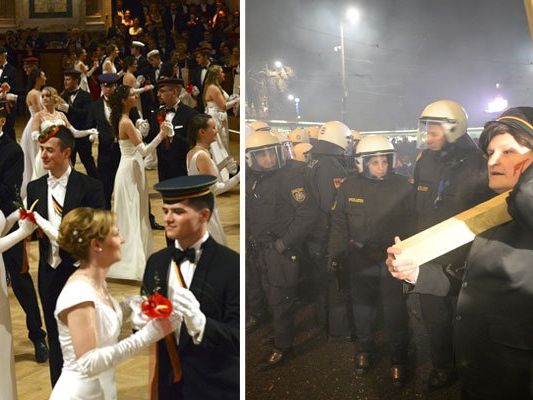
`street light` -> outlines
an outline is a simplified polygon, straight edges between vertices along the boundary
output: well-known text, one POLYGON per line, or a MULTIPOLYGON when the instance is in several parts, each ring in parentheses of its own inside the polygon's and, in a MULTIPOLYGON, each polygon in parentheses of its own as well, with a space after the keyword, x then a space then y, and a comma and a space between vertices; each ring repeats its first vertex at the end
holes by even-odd
MULTIPOLYGON (((342 111, 341 120, 344 123, 346 119, 346 107, 348 92, 346 84, 345 58, 344 32, 343 20, 341 18, 340 23, 340 34, 341 42, 340 46, 341 66, 342 88, 343 92, 341 113, 342 111)), ((349 23, 353 25, 358 22, 360 16, 359 11, 355 8, 352 7, 347 10, 346 14, 346 18, 349 23)))
POLYGON ((290 94, 287 96, 287 97, 289 101, 293 101, 294 99, 294 95, 290 94))
POLYGON ((274 66, 279 69, 280 68, 283 66, 282 62, 278 60, 279 61, 275 61, 274 66))

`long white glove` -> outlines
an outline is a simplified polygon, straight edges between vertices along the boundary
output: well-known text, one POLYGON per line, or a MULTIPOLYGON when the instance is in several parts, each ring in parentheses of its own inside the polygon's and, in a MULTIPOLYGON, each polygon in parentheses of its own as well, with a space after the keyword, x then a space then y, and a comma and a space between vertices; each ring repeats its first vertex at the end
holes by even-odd
POLYGON ((229 110, 231 108, 240 101, 240 97, 238 96, 233 99, 226 102, 226 110, 229 110))
POLYGON ((130 314, 131 323, 134 330, 139 330, 143 328, 151 319, 142 312, 141 305, 144 300, 143 296, 137 295, 133 295, 125 298, 120 304, 123 310, 124 318, 126 318, 126 315, 130 314))
POLYGON ((58 234, 58 229, 53 226, 48 220, 43 217, 37 212, 34 211, 34 214, 37 225, 41 228, 47 237, 52 241, 57 242, 58 234))
POLYGON ((151 85, 147 85, 141 88, 133 88, 132 91, 137 94, 141 94, 147 91, 152 90, 154 89, 154 85, 150 84, 151 85))
POLYGON ((234 187, 239 184, 240 180, 240 172, 238 173, 228 180, 224 182, 217 181, 211 188, 213 194, 216 195, 224 193, 230 190, 234 187))
POLYGON ((85 130, 77 130, 76 128, 72 127, 70 129, 72 132, 74 137, 77 138, 82 138, 88 136, 90 141, 93 142, 96 138, 98 136, 98 132, 96 128, 92 128, 85 130))
POLYGON ((171 131, 173 135, 172 125, 169 121, 165 121, 161 126, 161 129, 157 136, 148 144, 142 142, 137 145, 136 150, 144 157, 153 152, 161 142, 165 136, 170 136, 171 131))
POLYGON ((200 309, 200 305, 194 295, 190 290, 181 287, 176 289, 172 297, 172 301, 174 309, 178 314, 182 314, 188 333, 192 337, 195 344, 199 344, 202 340, 206 322, 206 318, 200 309))
POLYGON ((9 214, 10 215, 6 217, 6 222, 4 226, 3 232, 0 232, 0 237, 4 235, 11 230, 11 229, 16 222, 20 220, 20 213, 19 209, 18 209, 9 214))
POLYGON ((18 95, 13 93, 7 93, 6 96, 6 100, 11 101, 12 101, 16 102, 18 98, 18 95))
POLYGON ((143 138, 147 136, 149 132, 150 126, 148 121, 144 119, 138 119, 135 123, 136 128, 139 130, 143 138))
POLYGON ((37 226, 27 219, 19 221, 19 228, 15 231, 1 238, 0 239, 0 253, 2 253, 9 249, 20 241, 24 239, 31 234, 36 227, 37 226))
POLYGON ((151 344, 160 340, 172 331, 176 329, 178 325, 179 317, 173 314, 168 320, 164 320, 154 319, 147 323, 143 328, 127 338, 124 339, 114 345, 93 349, 83 355, 77 360, 77 364, 80 371, 88 376, 93 376, 115 366, 129 358, 151 344), (164 330, 160 324, 170 324, 170 330, 164 330))
POLYGON ((146 80, 146 78, 142 75, 138 75, 140 76, 137 76, 136 80, 139 86, 143 84, 146 80))
POLYGON ((57 104, 56 104, 55 108, 60 111, 66 113, 68 113, 69 107, 70 106, 66 103, 59 103, 57 104))

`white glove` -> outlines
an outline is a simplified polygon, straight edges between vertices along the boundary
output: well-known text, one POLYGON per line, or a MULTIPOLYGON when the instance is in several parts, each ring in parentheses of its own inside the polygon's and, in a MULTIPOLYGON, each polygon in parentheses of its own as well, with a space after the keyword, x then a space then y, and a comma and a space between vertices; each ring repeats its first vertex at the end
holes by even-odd
POLYGON ((200 92, 198 88, 199 87, 193 86, 192 91, 192 95, 196 97, 196 95, 197 97, 199 93, 200 95, 200 92))
POLYGON ((18 225, 19 223, 19 231, 20 229, 22 235, 24 235, 24 238, 30 235, 37 227, 34 223, 27 218, 22 220, 19 220, 18 225))
POLYGON ((167 319, 155 319, 148 322, 143 328, 127 338, 113 345, 91 350, 78 358, 77 363, 79 371, 89 376, 93 376, 115 366, 129 358, 151 344, 156 342, 172 332, 177 328, 180 319, 176 313, 167 319))
POLYGON ((0 232, 0 237, 9 232, 15 223, 19 221, 20 217, 20 211, 18 208, 6 217, 6 222, 2 232, 0 232))
POLYGON ((160 130, 166 137, 171 138, 174 136, 174 132, 172 122, 168 121, 164 121, 161 125, 160 130))
POLYGON ((226 110, 228 110, 240 101, 240 99, 238 95, 237 97, 231 100, 226 102, 226 110))
POLYGON ((150 126, 147 120, 143 119, 138 119, 135 123, 136 128, 139 130, 143 138, 147 136, 149 132, 150 126))
POLYGON ((52 241, 53 241, 57 242, 58 234, 58 229, 53 226, 48 220, 43 217, 37 212, 34 211, 34 214, 37 225, 39 226, 48 238, 52 241))
POLYGON ((177 288, 172 297, 172 301, 174 309, 178 314, 182 314, 188 332, 196 344, 200 343, 202 339, 206 322, 206 318, 200 309, 200 305, 194 295, 190 290, 183 288, 177 288))
POLYGON ((136 79, 136 80, 139 85, 139 86, 143 84, 146 80, 144 76, 143 75, 139 75, 136 79))
POLYGON ((92 128, 85 130, 77 130, 76 128, 72 127, 70 129, 73 134, 74 137, 77 138, 82 138, 88 136, 94 135, 98 135, 98 132, 96 128, 92 128))
POLYGON ((18 95, 11 93, 7 93, 6 98, 6 100, 11 101, 12 101, 16 102, 18 98, 18 95))
POLYGON ((32 131, 30 135, 31 135, 31 139, 34 141, 38 141, 39 140, 40 132, 38 131, 32 131))
POLYGON ((36 226, 29 220, 19 221, 19 228, 13 232, 5 236, 0 238, 0 254, 6 251, 19 242, 24 239, 32 233, 36 226))
POLYGON ((90 134, 89 137, 89 141, 92 143, 96 141, 94 140, 96 140, 98 136, 98 132, 96 133, 90 134))
POLYGON ((68 113, 69 107, 70 106, 66 103, 60 103, 55 106, 56 109, 65 113, 68 113))
POLYGON ((142 312, 141 305, 144 300, 143 296, 137 295, 135 296, 130 296, 128 305, 131 311, 131 316, 130 316, 132 328, 135 330, 139 330, 143 328, 151 319, 142 312))

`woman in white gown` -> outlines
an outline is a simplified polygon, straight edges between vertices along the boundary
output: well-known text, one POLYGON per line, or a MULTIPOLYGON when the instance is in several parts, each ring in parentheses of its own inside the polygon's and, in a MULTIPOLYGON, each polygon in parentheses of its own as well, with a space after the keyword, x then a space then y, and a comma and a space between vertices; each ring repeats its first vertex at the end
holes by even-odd
POLYGON ((227 110, 239 102, 239 97, 236 96, 230 100, 229 96, 222 88, 220 84, 224 80, 225 76, 222 66, 214 65, 209 68, 204 84, 204 91, 203 95, 205 106, 205 112, 213 117, 216 123, 218 132, 216 140, 211 144, 210 148, 213 158, 217 165, 223 176, 227 175, 225 168, 230 174, 235 174, 238 168, 236 162, 229 152, 229 134, 227 110))
POLYGON ((110 119, 114 134, 118 139, 121 154, 121 158, 115 178, 113 210, 117 216, 117 224, 125 239, 123 257, 121 261, 113 265, 109 273, 109 277, 141 281, 143 276, 146 261, 152 250, 152 234, 149 221, 148 196, 148 189, 143 158, 154 151, 161 141, 172 132, 172 125, 166 122, 162 125, 160 133, 148 145, 144 144, 140 133, 135 127, 129 116, 130 109, 135 107, 137 102, 137 96, 129 86, 120 85, 110 97, 111 113, 110 119))
MULTIPOLYGON (((16 400, 17 396, 16 385, 16 380, 14 364, 13 339, 11 328, 11 319, 4 263, 1 254, 31 234, 35 227, 33 223, 26 220, 19 222, 19 228, 15 231, 7 235, 0 238, 0 350, 0 378, 1 398, 4 400, 16 400)), ((0 236, 9 231, 13 225, 18 219, 19 215, 18 211, 14 212, 6 219, 0 210, 0 236)))
MULTIPOLYGON (((216 196, 230 190, 240 183, 240 173, 238 173, 230 179, 223 179, 215 163, 210 156, 209 149, 210 144, 216 140, 217 132, 215 120, 211 116, 204 114, 200 114, 193 117, 189 126, 189 136, 190 142, 194 145, 187 155, 187 165, 188 175, 210 175, 215 176, 219 179, 211 188, 212 193, 216 196)), ((211 217, 208 224, 208 230, 212 237, 220 244, 226 245, 226 237, 219 216, 217 208, 215 203, 211 217)))
POLYGON ((75 55, 76 53, 76 61, 73 68, 81 73, 80 78, 80 89, 90 93, 90 90, 88 82, 88 78, 92 76, 93 72, 98 68, 98 62, 94 61, 92 66, 89 70, 85 63, 87 57, 87 53, 85 49, 77 49, 75 55))
MULTIPOLYGON (((137 70, 137 61, 134 56, 129 56, 124 59, 124 68, 126 71, 123 78, 123 84, 128 86, 132 88, 135 94, 139 95, 147 91, 153 90, 154 88, 153 84, 146 85, 141 88, 141 84, 145 83, 145 76, 140 75, 136 78, 134 74, 137 70)), ((142 111, 142 106, 141 101, 139 96, 136 105, 137 110, 141 118, 143 118, 142 111)))
MULTIPOLYGON (((65 114, 56 110, 55 107, 64 101, 58 94, 55 88, 47 86, 41 89, 41 102, 43 109, 35 114, 32 120, 31 131, 30 135, 32 139, 37 142, 41 133, 53 126, 63 125, 69 128, 73 134, 75 138, 81 138, 86 136, 90 136, 90 140, 94 141, 98 133, 96 129, 78 130, 72 127, 65 114)), ((44 169, 39 150, 35 160, 33 172, 31 181, 37 179, 46 174, 47 170, 44 169)))
POLYGON ((102 64, 102 69, 103 73, 117 73, 117 70, 115 64, 115 60, 118 56, 119 54, 119 50, 117 46, 113 44, 111 44, 107 47, 106 51, 106 55, 107 55, 103 63, 102 64))
POLYGON ((26 96, 26 103, 30 113, 30 117, 23 131, 20 144, 24 154, 24 168, 22 184, 20 191, 21 198, 26 198, 26 189, 28 182, 32 180, 35 161, 39 150, 38 142, 34 141, 31 136, 34 115, 43 109, 41 101, 41 88, 46 84, 46 77, 44 71, 38 68, 34 68, 28 76, 28 86, 32 88, 26 96))
POLYGON ((111 211, 88 208, 77 208, 68 213, 63 219, 59 230, 58 245, 80 261, 80 267, 67 281, 57 301, 55 312, 64 363, 60 377, 53 389, 50 400, 116 400, 115 366, 170 333, 177 327, 178 317, 173 315, 167 319, 153 319, 137 332, 118 342, 121 329, 123 314, 121 307, 108 291, 105 279, 110 267, 113 262, 120 260, 122 239, 115 223, 115 216, 111 211))

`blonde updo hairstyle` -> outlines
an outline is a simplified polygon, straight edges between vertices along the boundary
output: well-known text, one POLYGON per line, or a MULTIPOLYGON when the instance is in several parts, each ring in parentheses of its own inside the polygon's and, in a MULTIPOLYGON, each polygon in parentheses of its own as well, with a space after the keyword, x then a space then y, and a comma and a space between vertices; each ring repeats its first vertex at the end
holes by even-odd
POLYGON ((50 93, 50 97, 51 97, 55 104, 65 103, 65 100, 59 96, 58 92, 57 91, 54 87, 48 86, 44 86, 41 90, 41 92, 47 91, 50 93))
POLYGON ((61 223, 59 230, 58 244, 61 248, 69 253, 76 259, 87 261, 89 257, 90 244, 91 240, 104 241, 117 221, 114 213, 110 211, 101 209, 96 209, 85 207, 81 207, 73 210, 66 214, 61 223))

